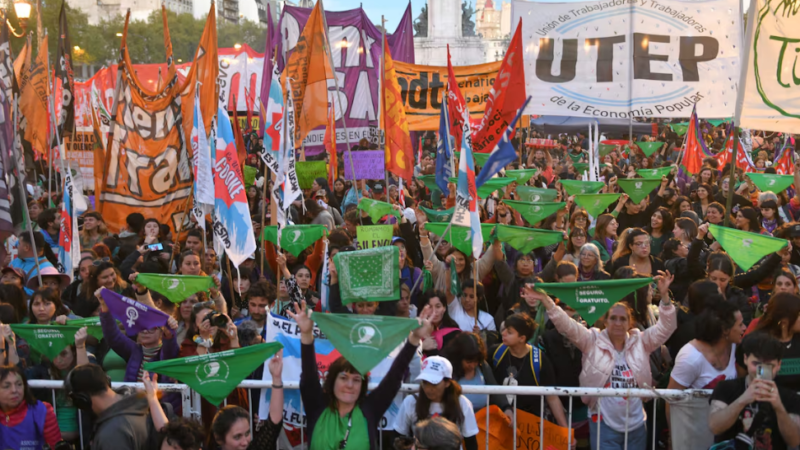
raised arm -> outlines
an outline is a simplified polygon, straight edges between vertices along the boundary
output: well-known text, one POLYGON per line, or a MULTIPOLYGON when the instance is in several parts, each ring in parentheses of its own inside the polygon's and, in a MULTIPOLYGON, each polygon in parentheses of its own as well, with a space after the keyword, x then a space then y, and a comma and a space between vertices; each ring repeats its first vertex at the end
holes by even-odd
POLYGON ((546 310, 550 319, 556 328, 562 333, 580 350, 585 353, 591 348, 594 343, 595 339, 594 333, 571 318, 560 308, 556 306, 554 302, 548 295, 537 292, 533 289, 532 285, 526 285, 523 289, 523 297, 539 300, 546 310))
POLYGON ((669 291, 669 287, 675 277, 668 272, 660 272, 656 278, 658 283, 658 288, 661 295, 661 301, 659 305, 659 317, 656 325, 645 330, 642 334, 642 342, 647 353, 652 353, 665 343, 677 328, 677 313, 675 308, 670 299, 669 291))
POLYGON ((94 293, 100 304, 101 308, 100 317, 101 328, 103 333, 104 338, 108 341, 110 347, 122 358, 127 361, 131 356, 137 344, 122 333, 119 329, 100 293, 105 288, 100 288, 94 293))

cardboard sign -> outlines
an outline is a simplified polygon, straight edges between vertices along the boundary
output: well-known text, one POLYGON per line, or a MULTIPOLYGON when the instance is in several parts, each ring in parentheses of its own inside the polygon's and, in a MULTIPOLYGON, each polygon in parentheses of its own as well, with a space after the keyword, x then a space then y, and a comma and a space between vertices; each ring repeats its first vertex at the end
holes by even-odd
POLYGON ((301 189, 310 189, 314 180, 320 177, 327 178, 327 165, 325 161, 297 161, 295 164, 295 168, 298 178, 299 184, 301 189))
POLYGON ((357 250, 361 250, 391 245, 391 242, 393 234, 393 225, 374 225, 372 226, 357 226, 357 250))
POLYGON ((381 150, 373 151, 356 151, 343 153, 339 158, 343 161, 345 178, 349 180, 353 179, 352 171, 350 161, 350 155, 352 155, 352 165, 355 170, 355 180, 383 180, 385 177, 385 152, 381 150))

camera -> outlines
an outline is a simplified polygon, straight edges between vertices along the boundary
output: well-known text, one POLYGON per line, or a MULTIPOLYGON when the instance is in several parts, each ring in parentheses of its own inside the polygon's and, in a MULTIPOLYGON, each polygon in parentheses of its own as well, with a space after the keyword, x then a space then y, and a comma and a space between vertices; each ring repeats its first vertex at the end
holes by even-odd
POLYGON ((210 322, 211 326, 224 327, 226 326, 229 320, 225 315, 215 311, 211 311, 205 316, 204 320, 210 322))

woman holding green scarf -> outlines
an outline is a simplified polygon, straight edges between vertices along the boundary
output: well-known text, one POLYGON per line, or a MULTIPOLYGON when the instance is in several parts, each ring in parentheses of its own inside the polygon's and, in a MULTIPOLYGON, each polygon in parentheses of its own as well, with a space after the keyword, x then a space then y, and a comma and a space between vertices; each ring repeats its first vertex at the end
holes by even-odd
POLYGON ((301 344, 302 371, 300 379, 301 395, 306 414, 310 439, 310 448, 316 450, 378 450, 378 425, 400 388, 404 374, 422 340, 430 336, 432 329, 430 320, 431 310, 427 306, 420 314, 420 327, 410 333, 408 339, 387 373, 376 389, 367 394, 368 376, 363 376, 344 357, 340 357, 330 365, 324 384, 320 387, 314 343, 313 324, 304 302, 300 305, 294 305, 294 312, 288 312, 289 317, 296 322, 301 332, 301 344))

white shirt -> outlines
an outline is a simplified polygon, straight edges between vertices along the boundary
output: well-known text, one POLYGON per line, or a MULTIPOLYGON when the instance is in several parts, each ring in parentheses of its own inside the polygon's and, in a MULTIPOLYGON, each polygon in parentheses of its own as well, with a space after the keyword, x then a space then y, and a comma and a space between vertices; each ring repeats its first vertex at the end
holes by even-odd
MULTIPOLYGON (((475 318, 468 315, 461 305, 459 298, 455 298, 448 306, 448 312, 450 316, 459 326, 462 331, 468 332, 472 332, 475 324, 475 318)), ((494 319, 490 314, 479 310, 478 313, 478 325, 481 330, 485 330, 496 331, 494 319)))
MULTIPOLYGON (((412 426, 418 422, 416 414, 416 404, 417 398, 413 395, 409 395, 404 399, 398 412, 397 413, 393 428, 398 433, 405 436, 413 436, 412 426)), ((462 437, 466 438, 476 436, 479 431, 471 403, 463 394, 459 398, 459 403, 464 416, 464 421, 459 426, 462 437)), ((443 407, 441 403, 431 403, 429 411, 431 415, 443 413, 443 407)), ((424 395, 423 392, 418 395, 424 395)))
POLYGON ((735 344, 732 345, 731 352, 728 364, 722 371, 718 370, 712 366, 701 352, 690 343, 686 343, 681 349, 677 355, 674 367, 670 375, 673 380, 689 389, 714 389, 718 382, 724 380, 729 380, 737 378, 737 374, 735 364, 735 344))
MULTIPOLYGON (((601 397, 598 403, 602 419, 605 424, 617 432, 624 433, 627 425, 628 432, 632 431, 645 424, 645 413, 641 398, 631 397, 601 397)), ((618 389, 636 388, 637 384, 628 365, 623 351, 616 354, 615 361, 609 380, 604 387, 618 389)))

